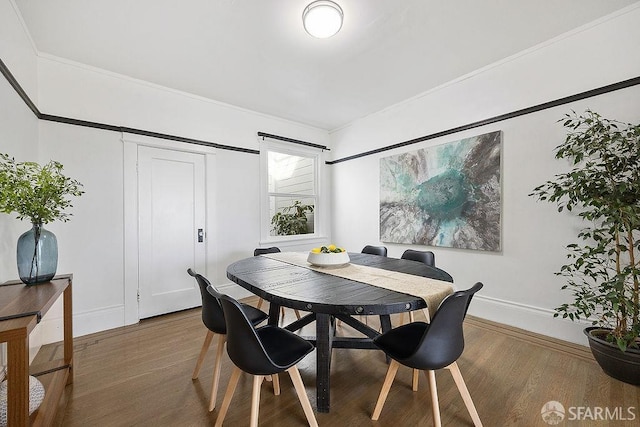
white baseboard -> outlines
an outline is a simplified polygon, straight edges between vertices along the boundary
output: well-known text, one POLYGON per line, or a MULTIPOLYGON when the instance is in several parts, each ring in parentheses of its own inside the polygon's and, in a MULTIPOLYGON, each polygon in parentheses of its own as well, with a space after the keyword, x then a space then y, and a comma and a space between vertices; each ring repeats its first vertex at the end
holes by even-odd
POLYGON ((73 336, 77 337, 106 330, 124 326, 124 305, 118 305, 79 313, 74 313, 73 318, 73 336))
POLYGON ((555 311, 480 295, 475 295, 467 313, 477 317, 512 326, 540 334, 586 346, 588 345, 587 339, 583 333, 583 329, 591 324, 583 322, 573 322, 565 319, 552 317, 555 311))

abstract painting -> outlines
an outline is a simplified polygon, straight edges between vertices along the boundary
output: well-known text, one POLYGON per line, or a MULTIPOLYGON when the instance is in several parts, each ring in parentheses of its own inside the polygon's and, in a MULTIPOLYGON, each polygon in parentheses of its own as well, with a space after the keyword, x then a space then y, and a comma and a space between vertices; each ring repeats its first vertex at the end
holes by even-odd
POLYGON ((502 131, 489 133, 380 159, 380 236, 382 242, 412 244, 490 251, 501 251, 501 165, 502 131))

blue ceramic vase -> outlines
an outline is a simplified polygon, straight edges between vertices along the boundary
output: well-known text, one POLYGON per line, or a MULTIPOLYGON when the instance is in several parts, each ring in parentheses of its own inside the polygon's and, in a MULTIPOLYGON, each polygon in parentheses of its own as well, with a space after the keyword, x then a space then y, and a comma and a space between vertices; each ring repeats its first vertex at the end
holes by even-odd
POLYGON ((41 224, 33 224, 32 228, 20 236, 17 243, 17 264, 20 280, 26 284, 30 285, 49 281, 55 276, 57 268, 58 254, 57 240, 55 235, 51 232, 43 228, 41 224))

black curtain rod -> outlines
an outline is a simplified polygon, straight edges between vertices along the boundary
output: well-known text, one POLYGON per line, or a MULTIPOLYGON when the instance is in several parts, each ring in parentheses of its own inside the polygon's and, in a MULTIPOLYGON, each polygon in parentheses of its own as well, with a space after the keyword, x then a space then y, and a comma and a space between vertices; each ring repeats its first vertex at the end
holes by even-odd
POLYGON ((330 161, 324 163, 331 165, 375 154, 406 146, 471 129, 525 115, 584 99, 608 93, 630 87, 640 84, 640 76, 576 94, 511 112, 442 131, 421 137, 402 142, 372 150, 330 161))
POLYGON ((257 132, 258 136, 263 138, 267 138, 298 144, 308 146, 325 150, 330 151, 330 149, 325 146, 304 141, 276 135, 266 133, 262 132, 257 132))

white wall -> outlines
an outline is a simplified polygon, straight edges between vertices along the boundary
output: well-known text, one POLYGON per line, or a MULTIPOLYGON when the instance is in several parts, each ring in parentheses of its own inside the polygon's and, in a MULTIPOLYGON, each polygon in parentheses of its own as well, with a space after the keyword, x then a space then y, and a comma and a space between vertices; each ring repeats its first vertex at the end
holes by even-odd
MULTIPOLYGON (((122 136, 119 132, 108 131, 43 121, 40 125, 40 160, 45 161, 52 157, 62 162, 66 172, 84 184, 86 193, 75 202, 71 222, 50 227, 58 236, 60 257, 59 271, 74 272, 74 334, 79 335, 123 325, 130 322, 130 283, 123 278, 136 276, 125 272, 127 262, 124 248, 126 244, 124 213, 124 185, 130 170, 125 170, 122 136)), ((39 61, 39 106, 43 113, 187 137, 231 146, 260 150, 260 145, 256 133, 261 131, 324 144, 328 143, 328 132, 241 109, 48 56, 40 56, 39 61)), ((209 212, 207 274, 212 282, 227 292, 240 294, 241 289, 230 283, 226 277, 226 266, 234 261, 252 255, 254 248, 259 246, 260 230, 259 156, 255 154, 213 149, 211 158, 215 165, 208 179, 209 212)), ((125 139, 180 149, 189 149, 189 145, 128 134, 125 139)))
MULTIPOLYGON (((4 78, 0 76, 0 152, 15 157, 17 161, 37 160, 38 122, 35 116, 4 78)), ((21 19, 15 10, 12 1, 0 1, 0 58, 32 99, 37 100, 37 59, 30 40, 23 30, 21 19)), ((28 221, 18 221, 15 216, 0 213, 0 283, 17 278, 16 255, 16 243, 19 236, 30 228, 28 221)), ((42 342, 42 326, 48 323, 53 331, 59 328, 60 307, 51 310, 40 325, 36 327, 30 337, 30 355, 32 360, 42 342)), ((0 356, 0 364, 5 365, 4 350, 0 356)))
MULTIPOLYGON (((584 326, 552 318, 553 309, 570 298, 560 288, 562 280, 553 274, 565 260, 564 246, 574 240, 579 224, 575 218, 565 214, 558 214, 553 205, 538 202, 526 195, 534 188, 568 166, 554 159, 552 150, 564 140, 565 131, 557 121, 572 109, 582 113, 588 107, 608 117, 635 123, 640 122, 640 87, 635 87, 394 150, 332 165, 333 181, 341 184, 333 189, 332 215, 334 240, 354 251, 379 241, 379 164, 380 158, 498 130, 503 130, 503 197, 502 253, 495 253, 417 246, 416 249, 433 249, 440 267, 451 273, 458 288, 468 288, 478 280, 486 284, 470 308, 471 314, 575 342, 585 343, 581 331, 584 326)), ((616 14, 409 100, 357 121, 332 134, 333 160, 419 137, 638 76, 640 72, 640 56, 636 53, 640 42, 640 8, 638 4, 616 14)), ((387 243, 390 256, 399 257, 408 246, 387 243)))
MULTIPOLYGON (((8 154, 19 161, 34 160, 37 153, 38 130, 37 119, 6 80, 2 77, 0 81, 0 152, 8 154)), ((36 56, 29 39, 24 32, 19 16, 15 11, 11 2, 7 1, 0 1, 0 58, 20 82, 24 90, 31 96, 36 97, 37 78, 36 56)), ((4 214, 0 214, 0 279, 0 283, 17 277, 15 244, 20 234, 28 229, 29 224, 16 220, 11 216, 4 214)))

